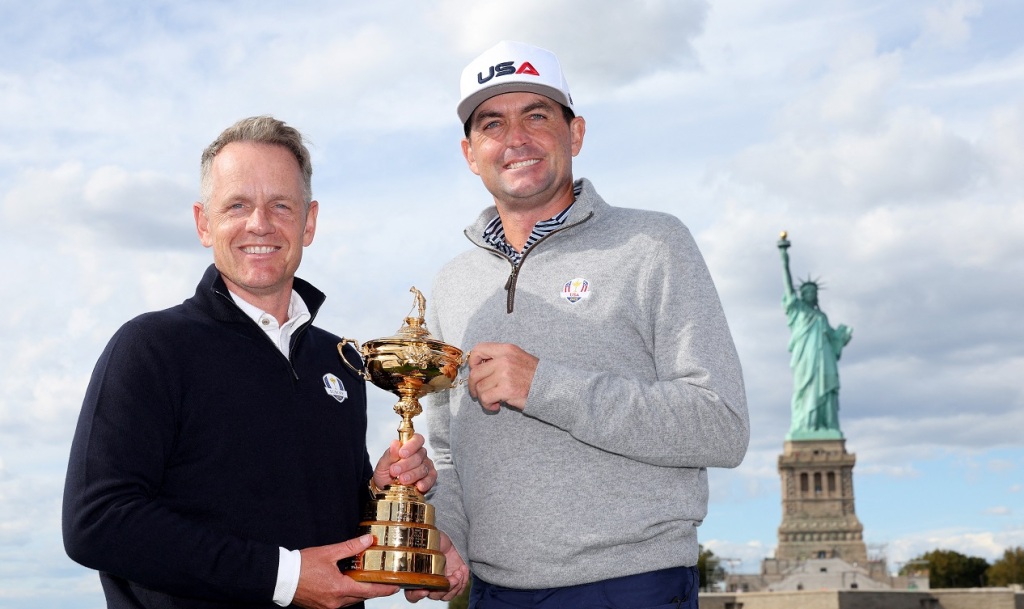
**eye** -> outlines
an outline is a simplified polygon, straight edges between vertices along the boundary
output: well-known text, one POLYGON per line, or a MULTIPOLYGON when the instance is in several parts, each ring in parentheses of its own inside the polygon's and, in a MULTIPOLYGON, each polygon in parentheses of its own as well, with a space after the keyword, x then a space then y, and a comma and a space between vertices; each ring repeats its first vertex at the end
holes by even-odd
POLYGON ((285 202, 280 202, 272 205, 270 209, 273 213, 279 217, 290 217, 294 215, 294 207, 291 203, 285 202))

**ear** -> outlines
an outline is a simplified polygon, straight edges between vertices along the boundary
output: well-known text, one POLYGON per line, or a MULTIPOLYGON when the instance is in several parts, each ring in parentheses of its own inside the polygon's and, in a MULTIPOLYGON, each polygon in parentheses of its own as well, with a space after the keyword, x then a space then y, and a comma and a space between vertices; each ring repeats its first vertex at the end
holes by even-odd
POLYGON ((583 117, 579 116, 573 118, 569 125, 570 131, 572 156, 574 157, 578 155, 582 147, 585 133, 585 121, 583 117))
POLYGON ((476 163, 471 144, 467 137, 461 140, 462 152, 470 170, 476 175, 480 175, 479 169, 476 163))
POLYGON ((317 214, 318 214, 318 202, 314 200, 311 201, 307 212, 304 230, 303 233, 303 246, 309 246, 312 242, 315 234, 317 214))
POLYGON ((194 202, 193 209, 197 232, 201 243, 205 247, 212 247, 213 241, 210 232, 209 223, 209 219, 201 202, 194 202))

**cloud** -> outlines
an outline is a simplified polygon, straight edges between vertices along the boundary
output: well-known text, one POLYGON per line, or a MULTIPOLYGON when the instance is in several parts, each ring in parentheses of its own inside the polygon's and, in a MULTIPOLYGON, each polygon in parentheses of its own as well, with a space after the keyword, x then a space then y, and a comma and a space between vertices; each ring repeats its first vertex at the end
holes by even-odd
POLYGON ((7 221, 16 225, 32 225, 36 229, 30 237, 51 239, 59 247, 82 250, 93 249, 98 245, 117 248, 170 250, 195 247, 194 228, 190 228, 191 204, 196 197, 197 188, 151 170, 132 172, 118 166, 104 166, 89 170, 82 162, 66 162, 52 169, 27 169, 14 176, 6 192, 2 192, 2 212, 7 221))
POLYGON ((805 118, 799 131, 787 130, 776 139, 752 146, 738 155, 730 168, 735 180, 765 187, 773 195, 783 198, 795 212, 811 213, 815 210, 843 213, 886 206, 901 207, 931 204, 936 197, 947 198, 963 194, 981 178, 980 152, 965 139, 949 129, 941 118, 919 107, 900 107, 881 114, 865 112, 858 120, 873 123, 853 129, 834 129, 836 117, 828 114, 847 112, 833 108, 794 108, 792 112, 805 118), (815 125, 815 115, 822 117, 815 125))
POLYGON ((957 47, 968 41, 971 35, 970 18, 978 15, 983 9, 982 3, 974 0, 955 0, 942 6, 933 6, 926 9, 924 15, 924 26, 921 36, 915 44, 932 44, 951 47, 957 47))
MULTIPOLYGON (((12 472, 8 475, 0 475, 0 554, 7 554, 19 548, 23 551, 31 545, 34 540, 42 537, 43 531, 39 525, 44 524, 50 525, 55 522, 59 525, 60 483, 49 477, 32 474, 19 474, 12 472)), ((11 564, 4 560, 5 566, 11 564)))
POLYGON ((1024 529, 1009 529, 997 532, 980 532, 961 529, 950 528, 912 533, 904 536, 899 540, 887 543, 887 548, 890 565, 896 567, 927 552, 939 549, 947 550, 951 549, 969 556, 978 556, 991 562, 1001 557, 1005 548, 1024 544, 1024 529))
POLYGON ((601 91, 623 87, 655 73, 696 67, 698 61, 691 42, 702 30, 710 8, 704 0, 655 0, 626 4, 612 0, 601 0, 584 5, 572 0, 526 0, 515 5, 475 2, 468 0, 445 0, 437 16, 440 21, 455 25, 453 36, 465 58, 462 65, 500 40, 522 40, 557 52, 573 88, 580 86, 599 96, 601 91))
POLYGON ((9 435, 17 442, 63 445, 72 434, 87 379, 83 373, 67 371, 65 365, 53 359, 62 350, 52 340, 30 345, 20 339, 12 345, 18 352, 18 356, 11 361, 11 375, 5 375, 0 384, 4 391, 4 397, 0 399, 0 435, 9 435))

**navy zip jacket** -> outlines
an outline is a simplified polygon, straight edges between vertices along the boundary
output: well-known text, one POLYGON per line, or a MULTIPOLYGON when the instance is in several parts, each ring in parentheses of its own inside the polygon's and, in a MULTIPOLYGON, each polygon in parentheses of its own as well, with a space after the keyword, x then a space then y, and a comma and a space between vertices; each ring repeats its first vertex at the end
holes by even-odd
MULTIPOLYGON (((287 359, 258 326, 235 305, 217 269, 211 264, 192 298, 167 310, 144 314, 125 324, 110 341, 97 364, 87 390, 71 450, 63 503, 63 536, 69 557, 98 571, 110 608, 144 608, 273 607, 280 546, 290 550, 341 542, 355 537, 372 470, 365 446, 366 418, 365 383, 343 363, 336 347, 341 339, 306 322, 293 336, 287 359)), ((315 318, 325 295, 297 277, 293 285, 315 318)), ((357 367, 360 358, 350 346, 345 355, 357 367)))

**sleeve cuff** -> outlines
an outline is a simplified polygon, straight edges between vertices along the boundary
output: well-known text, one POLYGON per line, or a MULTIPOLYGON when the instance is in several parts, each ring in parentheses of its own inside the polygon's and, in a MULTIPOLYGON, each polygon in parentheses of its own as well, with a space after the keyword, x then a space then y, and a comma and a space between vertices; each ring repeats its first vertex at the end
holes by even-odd
POLYGON ((290 605, 296 592, 301 570, 301 555, 299 550, 288 551, 284 548, 279 548, 279 560, 277 580, 273 598, 274 603, 283 607, 290 605))

